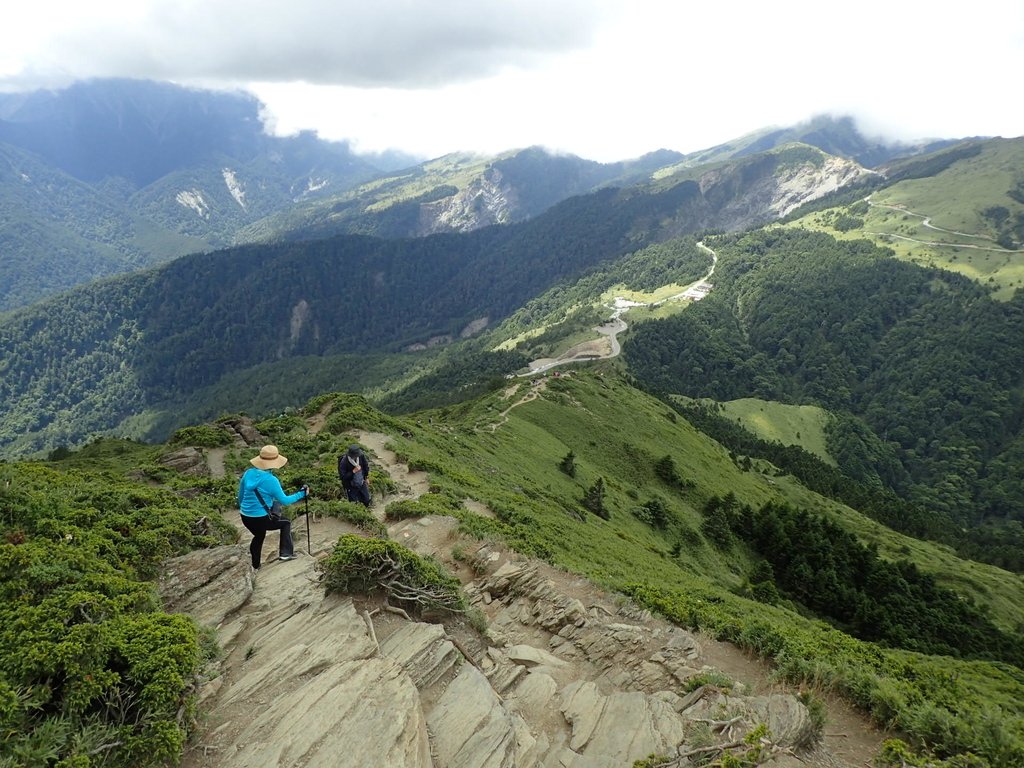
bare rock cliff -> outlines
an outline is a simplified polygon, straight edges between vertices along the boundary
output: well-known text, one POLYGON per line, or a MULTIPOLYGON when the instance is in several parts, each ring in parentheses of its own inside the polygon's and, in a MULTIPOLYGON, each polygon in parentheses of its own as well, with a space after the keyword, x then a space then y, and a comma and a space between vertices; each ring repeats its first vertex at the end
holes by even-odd
POLYGON ((498 169, 490 168, 485 173, 455 194, 437 201, 421 205, 417 237, 442 232, 466 232, 494 224, 509 224, 518 217, 518 196, 514 188, 506 182, 498 169))

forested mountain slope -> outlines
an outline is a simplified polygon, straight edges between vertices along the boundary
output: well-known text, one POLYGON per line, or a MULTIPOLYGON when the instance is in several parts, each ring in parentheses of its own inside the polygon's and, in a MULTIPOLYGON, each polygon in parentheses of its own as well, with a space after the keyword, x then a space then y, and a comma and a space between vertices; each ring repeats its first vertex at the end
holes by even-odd
POLYGON ((374 180, 326 199, 302 204, 250 226, 241 235, 249 240, 271 236, 300 240, 351 232, 387 237, 422 236, 435 233, 471 231, 488 225, 516 223, 537 215, 568 197, 589 193, 603 186, 620 186, 647 181, 654 171, 676 160, 679 154, 662 150, 631 161, 603 164, 569 155, 558 155, 536 147, 508 152, 492 157, 463 154, 446 155, 374 180))
POLYGON ((5 442, 31 449, 80 439, 92 431, 108 429, 149 403, 211 384, 227 373, 287 357, 397 349, 444 334, 458 334, 473 320, 502 318, 555 280, 567 279, 593 263, 621 254, 656 231, 641 222, 693 218, 692 209, 700 209, 700 192, 691 184, 658 196, 624 196, 612 190, 568 202, 544 217, 510 228, 491 228, 465 235, 442 235, 416 240, 384 240, 353 236, 274 246, 251 246, 178 260, 164 268, 83 288, 63 299, 43 303, 8 317, 1 330, 5 442))
POLYGON ((281 139, 264 134, 257 101, 251 97, 195 90, 143 81, 100 80, 78 83, 63 90, 0 95, 0 206, 0 243, 11 282, 0 287, 0 310, 16 307, 53 292, 113 272, 125 272, 192 252, 231 245, 239 228, 308 197, 336 187, 345 188, 381 173, 373 164, 351 152, 346 145, 322 141, 308 134, 281 139), (49 275, 54 265, 61 278, 49 275))
POLYGON ((713 239, 719 258, 716 289, 705 301, 676 316, 640 325, 622 349, 632 371, 652 390, 725 400, 751 395, 796 404, 811 403, 862 418, 884 444, 886 456, 847 469, 866 482, 884 482, 935 517, 970 527, 989 557, 1002 549, 1009 567, 1023 566, 1020 523, 1024 518, 1024 493, 1018 479, 1024 428, 1024 295, 1019 290, 1009 302, 995 302, 983 287, 954 273, 902 263, 866 241, 838 241, 824 234, 775 229, 713 239))
MULTIPOLYGON (((800 195, 815 196, 835 187, 819 175, 820 152, 799 150, 800 160, 783 150, 716 169, 713 180, 663 180, 654 186, 606 190, 568 200, 524 224, 417 239, 389 240, 349 236, 324 240, 241 247, 215 254, 189 256, 155 271, 84 288, 59 301, 45 302, 11 316, 0 325, 3 375, 0 442, 20 452, 77 442, 92 432, 110 429, 154 403, 168 401, 218 382, 224 375, 293 356, 306 356, 303 366, 316 365, 308 356, 393 351, 478 331, 497 322, 557 282, 576 280, 587 268, 672 236, 708 228, 729 229, 741 221, 774 219, 781 172, 791 180, 801 167, 807 173, 800 195)), ((240 408, 247 394, 237 392, 240 408)))
MULTIPOLYGON (((307 133, 277 138, 264 134, 258 103, 251 97, 132 80, 94 80, 55 91, 0 95, 0 141, 11 169, 0 174, 0 242, 11 287, 0 283, 0 310, 22 306, 55 291, 110 273, 128 271, 184 254, 256 241, 320 238, 347 233, 400 237, 469 230, 524 220, 569 197, 610 185, 620 187, 660 180, 671 185, 690 177, 728 197, 735 198, 736 163, 747 169, 744 182, 764 183, 764 164, 775 164, 778 181, 708 225, 726 229, 756 225, 858 178, 855 147, 870 145, 847 119, 816 121, 811 127, 775 131, 769 139, 739 142, 736 151, 710 150, 688 158, 662 149, 632 160, 603 164, 533 148, 484 157, 455 154, 418 164, 411 158, 355 155, 346 144, 327 142, 307 133), (795 142, 817 147, 818 157, 771 159, 782 146, 795 142), (699 176, 680 175, 679 171, 712 163, 716 167, 699 176), (800 168, 813 158, 819 177, 813 180, 800 168), (787 161, 795 170, 788 179, 780 172, 787 161)), ((716 207, 724 201, 710 193, 707 201, 716 207)), ((890 146, 887 158, 900 150, 890 146)))
POLYGON ((280 237, 293 229, 298 239, 353 233, 397 237, 470 230, 491 224, 522 221, 571 196, 611 183, 633 183, 680 156, 663 150, 629 162, 602 164, 531 148, 491 158, 456 155, 417 165, 407 157, 404 170, 392 176, 395 158, 355 155, 346 144, 323 141, 309 133, 277 138, 265 133, 255 98, 131 80, 99 80, 75 84, 63 90, 0 95, 0 245, 5 251, 4 269, 10 280, 0 284, 0 310, 26 305, 43 296, 109 274, 127 272, 188 253, 280 237))
POLYGON ((130 210, 119 196, 72 177, 33 155, 8 144, 0 143, 0 245, 4 253, 0 261, 0 311, 26 305, 46 296, 97 278, 142 268, 207 245, 203 240, 190 238, 161 227, 130 210))

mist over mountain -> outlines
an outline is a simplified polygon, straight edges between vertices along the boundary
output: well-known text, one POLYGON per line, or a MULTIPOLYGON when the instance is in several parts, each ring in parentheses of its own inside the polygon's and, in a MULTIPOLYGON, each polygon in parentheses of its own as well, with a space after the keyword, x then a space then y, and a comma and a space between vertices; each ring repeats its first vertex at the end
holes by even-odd
POLYGON ((189 253, 233 244, 237 230, 256 220, 329 189, 345 188, 381 173, 376 166, 352 153, 346 144, 323 141, 308 133, 280 139, 264 133, 257 101, 249 96, 188 89, 173 85, 129 80, 81 82, 62 90, 0 95, 0 238, 8 280, 0 285, 0 310, 20 306, 54 292, 105 275, 129 271, 189 253))
POLYGON ((777 128, 766 128, 712 147, 687 154, 682 161, 682 165, 691 166, 754 154, 792 142, 798 142, 814 146, 829 154, 853 160, 867 168, 874 168, 895 159, 933 152, 955 143, 960 139, 943 138, 917 143, 894 141, 864 135, 851 116, 825 115, 818 116, 794 126, 777 128))
POLYGON ((78 82, 62 90, 0 95, 0 140, 31 151, 77 179, 93 183, 112 177, 127 180, 133 189, 140 189, 175 171, 227 157, 244 163, 272 151, 277 151, 287 173, 306 173, 319 162, 354 175, 377 172, 376 168, 357 159, 345 143, 275 138, 265 133, 259 113, 260 103, 251 95, 184 88, 166 83, 118 79, 78 82), (317 157, 309 156, 313 145, 318 147, 317 157))

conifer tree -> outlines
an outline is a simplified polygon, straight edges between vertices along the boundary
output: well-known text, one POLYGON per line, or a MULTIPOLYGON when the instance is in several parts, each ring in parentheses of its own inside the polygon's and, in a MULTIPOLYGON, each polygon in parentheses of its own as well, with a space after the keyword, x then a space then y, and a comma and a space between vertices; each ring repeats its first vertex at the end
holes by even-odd
POLYGON ((603 477, 599 477, 594 483, 584 494, 581 503, 586 509, 604 519, 610 519, 610 515, 605 506, 604 499, 604 494, 605 490, 603 477))
POLYGON ((571 449, 562 459, 559 464, 559 469, 570 477, 575 478, 576 474, 575 457, 574 453, 571 449))

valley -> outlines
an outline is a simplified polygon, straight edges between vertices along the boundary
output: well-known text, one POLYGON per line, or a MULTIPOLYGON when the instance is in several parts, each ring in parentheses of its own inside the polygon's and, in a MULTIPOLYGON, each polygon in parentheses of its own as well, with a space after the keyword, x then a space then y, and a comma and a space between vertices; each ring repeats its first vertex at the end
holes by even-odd
MULTIPOLYGON (((671 312, 674 304, 683 307, 687 303, 704 298, 713 288, 711 282, 717 263, 717 254, 702 242, 696 242, 696 248, 710 255, 712 260, 710 269, 706 274, 682 290, 674 293, 679 287, 674 285, 664 286, 648 294, 627 291, 629 298, 617 295, 610 299, 607 291, 601 299, 603 308, 612 310, 608 320, 592 329, 596 334, 607 338, 607 345, 603 340, 579 342, 553 358, 540 358, 530 362, 528 371, 515 374, 522 377, 542 374, 550 370, 577 362, 613 359, 621 353, 621 346, 617 337, 629 328, 622 316, 630 310, 637 308, 665 309, 671 312), (674 292, 666 296, 665 292, 674 292)), ((665 312, 660 310, 659 315, 664 316, 665 312)))
POLYGON ((1017 768, 1024 763, 1024 192, 1024 138, 967 139, 895 146, 864 138, 849 119, 831 118, 753 134, 686 155, 662 149, 625 162, 599 163, 534 147, 486 156, 458 153, 426 161, 358 153, 310 134, 274 138, 260 132, 252 98, 100 81, 0 105, 0 471, 0 635, 13 652, 0 660, 0 767, 136 768, 367 764, 520 768, 823 766, 830 768, 1017 768), (287 490, 308 483, 315 492, 294 525, 299 560, 280 562, 271 553, 254 577, 246 562, 247 533, 237 526, 237 480, 255 450, 271 442, 290 460, 277 474, 287 490), (372 509, 346 502, 337 481, 336 458, 358 441, 374 463, 372 509))

